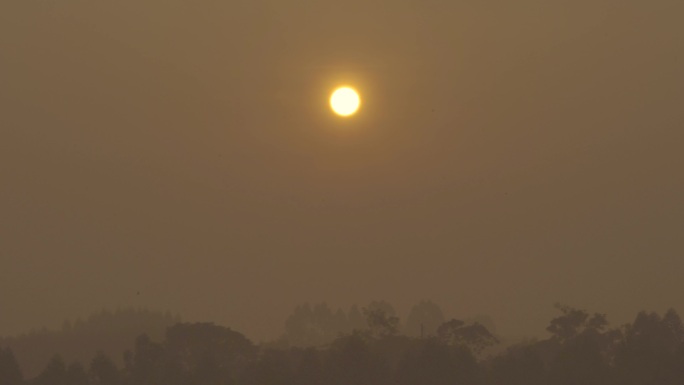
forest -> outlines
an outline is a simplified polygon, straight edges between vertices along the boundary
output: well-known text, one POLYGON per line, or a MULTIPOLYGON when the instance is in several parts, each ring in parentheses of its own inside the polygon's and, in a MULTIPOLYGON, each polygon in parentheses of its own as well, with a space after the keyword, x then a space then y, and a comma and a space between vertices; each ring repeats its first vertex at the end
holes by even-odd
POLYGON ((676 311, 671 309, 662 315, 654 312, 639 312, 631 323, 611 327, 605 315, 557 304, 558 315, 550 320, 546 329, 546 337, 511 343, 503 342, 486 319, 445 319, 439 307, 430 301, 423 301, 413 307, 402 323, 391 305, 382 301, 375 301, 364 307, 334 312, 325 304, 299 306, 287 320, 282 337, 274 341, 257 344, 238 331, 211 323, 180 322, 178 317, 143 311, 124 311, 100 314, 76 325, 66 325, 61 332, 36 332, 18 337, 0 339, 0 385, 265 385, 472 385, 612 385, 681 384, 684 380, 684 326, 676 311), (145 320, 154 331, 137 335, 119 357, 114 356, 114 350, 95 350, 91 357, 76 359, 75 350, 97 349, 87 339, 107 333, 104 324, 129 323, 124 329, 131 331, 134 320, 145 320), (26 370, 26 354, 20 360, 14 352, 26 348, 29 340, 33 349, 39 349, 41 339, 46 341, 40 351, 47 352, 59 348, 65 352, 52 355, 39 370, 26 370), (68 341, 68 334, 79 336, 68 341), (164 333, 158 332, 166 324, 164 333))

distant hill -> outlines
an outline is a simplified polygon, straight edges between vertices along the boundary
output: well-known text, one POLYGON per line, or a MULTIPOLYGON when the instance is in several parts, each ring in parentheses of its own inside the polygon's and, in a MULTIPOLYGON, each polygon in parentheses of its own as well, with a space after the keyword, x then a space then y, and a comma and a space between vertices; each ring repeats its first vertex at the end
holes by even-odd
POLYGON ((179 322, 181 318, 168 313, 156 312, 144 309, 125 309, 113 312, 105 311, 92 315, 85 320, 78 319, 73 322, 65 321, 61 331, 42 329, 17 336, 0 338, 0 346, 10 348, 14 353, 20 365, 25 378, 31 378, 38 374, 55 354, 60 354, 66 362, 79 361, 87 366, 99 350, 111 357, 120 367, 123 362, 123 353, 128 349, 132 349, 136 337, 142 334, 146 334, 153 340, 162 340, 167 328, 179 322))

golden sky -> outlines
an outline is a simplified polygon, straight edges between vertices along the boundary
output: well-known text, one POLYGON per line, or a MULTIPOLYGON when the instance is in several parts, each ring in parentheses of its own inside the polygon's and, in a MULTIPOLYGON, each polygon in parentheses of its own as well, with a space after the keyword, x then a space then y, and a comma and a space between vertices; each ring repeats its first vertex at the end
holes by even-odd
POLYGON ((99 1, 0 1, 0 286, 0 335, 19 332, 108 308, 138 306, 178 312, 186 319, 224 323, 258 339, 277 335, 286 316, 297 303, 326 300, 334 308, 384 298, 404 312, 422 298, 434 299, 451 317, 491 314, 502 333, 521 335, 543 330, 556 301, 607 313, 616 321, 625 320, 639 310, 683 309, 684 156, 684 76, 684 2, 663 0, 523 1, 291 1, 137 0, 99 1), (362 94, 363 108, 350 120, 332 115, 327 101, 335 85, 351 84, 362 94))

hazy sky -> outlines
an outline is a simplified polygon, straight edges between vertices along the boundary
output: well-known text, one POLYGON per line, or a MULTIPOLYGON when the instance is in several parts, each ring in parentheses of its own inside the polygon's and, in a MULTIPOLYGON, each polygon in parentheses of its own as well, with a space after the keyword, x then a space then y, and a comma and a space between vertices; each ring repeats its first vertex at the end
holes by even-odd
POLYGON ((296 303, 326 300, 333 308, 385 298, 402 312, 425 297, 441 304, 448 316, 493 315, 500 332, 517 335, 543 331, 556 301, 606 313, 616 322, 626 321, 639 310, 684 309, 684 150, 684 3, 680 0, 507 1, 400 0, 281 0, 259 1, 200 0, 46 1, 3 0, 0 9, 0 335, 23 331, 108 308, 141 306, 180 313, 187 320, 214 321, 237 329, 256 339, 274 337, 296 303), (351 119, 336 118, 327 107, 327 96, 338 83, 354 84, 363 96, 362 111, 351 119))

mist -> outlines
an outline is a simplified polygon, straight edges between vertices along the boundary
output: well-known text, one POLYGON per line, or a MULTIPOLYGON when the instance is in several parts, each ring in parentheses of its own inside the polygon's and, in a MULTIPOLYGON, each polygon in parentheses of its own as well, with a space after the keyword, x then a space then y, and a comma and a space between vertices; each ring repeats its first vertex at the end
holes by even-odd
POLYGON ((41 327, 58 328, 64 321, 115 308, 147 308, 179 314, 187 322, 213 322, 239 331, 254 341, 276 341, 295 306, 326 301, 334 310, 386 299, 403 318, 423 298, 440 304, 445 314, 458 319, 487 315, 495 321, 498 336, 543 336, 556 302, 609 313, 615 325, 631 321, 639 311, 682 310, 684 231, 683 124, 684 3, 672 1, 516 2, 437 1, 132 1, 100 2, 74 1, 3 1, 0 10, 0 336, 11 336, 41 327), (353 120, 341 120, 331 115, 326 101, 333 86, 354 82, 362 95, 363 107, 353 120))

